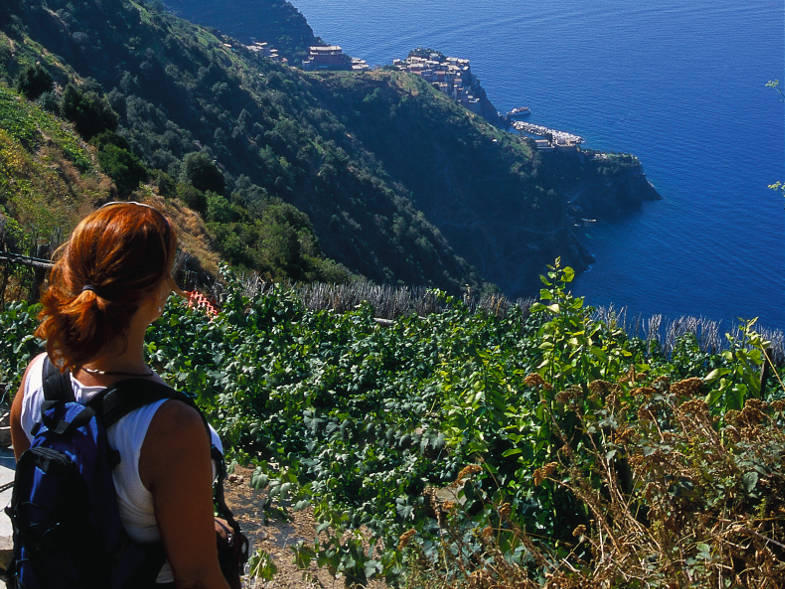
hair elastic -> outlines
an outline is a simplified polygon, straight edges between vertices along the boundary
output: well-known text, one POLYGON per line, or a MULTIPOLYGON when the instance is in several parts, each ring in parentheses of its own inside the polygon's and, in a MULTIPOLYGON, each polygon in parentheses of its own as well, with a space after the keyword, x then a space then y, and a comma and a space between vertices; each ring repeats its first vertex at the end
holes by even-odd
POLYGON ((164 221, 169 229, 171 230, 171 225, 169 220, 164 213, 157 208, 148 204, 142 202, 129 200, 130 201, 112 201, 105 203, 98 208, 98 210, 108 207, 118 205, 133 205, 146 208, 151 210, 157 213, 164 221))
MULTIPOLYGON (((100 210, 104 208, 119 205, 133 205, 151 210, 158 214, 159 217, 164 221, 167 231, 173 232, 174 230, 169 219, 162 211, 155 207, 148 204, 137 201, 130 201, 111 201, 103 204, 96 210, 100 210)), ((89 290, 96 292, 93 288, 89 290)))
POLYGON ((105 203, 98 208, 101 209, 109 206, 120 205, 125 205, 129 204, 148 208, 160 213, 158 209, 148 204, 137 201, 128 200, 130 201, 112 201, 105 203))
POLYGON ((87 284, 82 287, 82 288, 80 292, 91 291, 95 293, 96 295, 100 296, 96 287, 92 285, 88 284, 87 284))

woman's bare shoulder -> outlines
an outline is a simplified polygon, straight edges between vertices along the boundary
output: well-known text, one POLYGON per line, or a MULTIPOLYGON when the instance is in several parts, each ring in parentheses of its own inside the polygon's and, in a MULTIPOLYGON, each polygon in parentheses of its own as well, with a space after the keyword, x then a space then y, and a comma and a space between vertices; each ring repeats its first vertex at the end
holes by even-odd
POLYGON ((151 433, 154 435, 164 435, 181 434, 192 430, 206 435, 204 424, 201 416, 198 411, 186 403, 173 399, 164 402, 157 411, 150 424, 148 431, 148 437, 151 433))
POLYGON ((160 407, 151 421, 141 449, 139 465, 140 478, 145 486, 150 490, 164 479, 170 478, 173 474, 191 476, 180 471, 190 468, 195 464, 205 463, 209 470, 209 442, 203 420, 197 411, 185 403, 175 400, 167 400, 160 407))

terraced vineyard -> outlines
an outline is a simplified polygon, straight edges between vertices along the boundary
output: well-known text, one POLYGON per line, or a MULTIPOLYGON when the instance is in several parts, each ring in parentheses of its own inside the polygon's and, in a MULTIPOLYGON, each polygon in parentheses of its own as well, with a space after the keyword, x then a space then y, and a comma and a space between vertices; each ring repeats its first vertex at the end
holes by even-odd
MULTIPOLYGON (((785 395, 775 362, 760 385, 768 347, 752 321, 742 325, 723 350, 703 351, 692 334, 681 336, 666 355, 658 340, 630 337, 609 317, 602 321, 567 291, 574 272, 557 264, 544 278, 540 299, 526 313, 519 307, 469 310, 462 301, 437 292, 441 310, 422 317, 413 314, 380 324, 368 303, 346 312, 307 309, 294 291, 280 288, 249 294, 229 272, 219 314, 213 318, 173 300, 149 333, 148 360, 175 386, 196 394, 237 461, 254 469, 251 484, 267 490, 265 510, 313 508, 320 536, 300 546, 293 555, 303 567, 314 561, 344 575, 347 585, 361 586, 376 576, 393 585, 416 587, 579 587, 776 586, 784 575, 785 470, 780 459, 785 449, 785 395)), ((31 337, 34 309, 15 302, 0 315, 5 336, 0 343, 0 379, 12 383, 38 345, 31 337)), ((270 573, 265 554, 258 554, 254 562, 259 573, 270 573)))

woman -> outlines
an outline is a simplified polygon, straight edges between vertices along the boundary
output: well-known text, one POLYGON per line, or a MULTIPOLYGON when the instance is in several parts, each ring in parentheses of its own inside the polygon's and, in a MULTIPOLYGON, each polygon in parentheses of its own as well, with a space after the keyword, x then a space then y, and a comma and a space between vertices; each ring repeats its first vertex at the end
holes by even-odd
MULTIPOLYGON (((147 365, 144 358, 144 337, 147 327, 160 316, 165 301, 175 286, 171 276, 176 250, 176 231, 160 211, 142 203, 107 203, 81 221, 63 248, 51 273, 49 286, 42 298, 41 324, 35 334, 45 340, 48 357, 62 371, 69 371, 76 400, 84 402, 112 383, 129 377, 161 380, 147 365)), ((131 412, 107 430, 110 444, 120 453, 121 462, 112 472, 122 521, 131 538, 140 542, 162 541, 169 561, 159 572, 156 585, 183 588, 229 589, 219 567, 213 511, 210 441, 199 413, 184 403, 176 400, 162 400, 131 412)), ((43 399, 42 376, 44 353, 30 362, 11 408, 12 442, 17 459, 29 446, 43 399)))

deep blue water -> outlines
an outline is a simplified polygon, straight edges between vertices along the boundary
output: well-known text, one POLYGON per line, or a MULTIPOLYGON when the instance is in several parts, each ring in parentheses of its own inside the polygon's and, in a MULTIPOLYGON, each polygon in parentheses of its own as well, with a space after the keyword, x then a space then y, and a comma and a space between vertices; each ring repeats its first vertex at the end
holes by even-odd
POLYGON ((785 200, 766 186, 785 177, 784 105, 775 92, 763 86, 771 78, 785 79, 785 8, 782 1, 746 0, 664 0, 651 4, 622 0, 498 0, 482 3, 459 0, 293 0, 309 21, 316 34, 375 65, 387 64, 419 45, 469 59, 496 107, 503 111, 522 104, 533 108, 530 121, 574 132, 585 138, 587 147, 638 154, 647 174, 664 199, 616 223, 599 223, 587 230, 585 242, 598 261, 575 282, 575 291, 592 304, 626 306, 629 314, 708 317, 729 326, 738 317, 760 316, 762 325, 785 329, 785 200))

